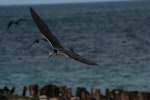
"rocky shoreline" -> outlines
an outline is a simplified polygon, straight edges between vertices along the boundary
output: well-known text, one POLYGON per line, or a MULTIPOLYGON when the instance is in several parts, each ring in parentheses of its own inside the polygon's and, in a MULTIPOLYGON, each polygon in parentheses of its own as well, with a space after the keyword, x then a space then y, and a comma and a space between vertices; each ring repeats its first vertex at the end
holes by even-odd
POLYGON ((38 84, 31 84, 33 85, 25 86, 23 88, 22 95, 18 95, 14 94, 15 88, 16 87, 13 87, 10 89, 7 87, 6 86, 2 89, 0 89, 0 100, 150 100, 150 92, 131 91, 127 91, 120 89, 115 89, 111 91, 108 89, 107 88, 104 95, 103 95, 100 90, 101 89, 92 88, 90 92, 87 91, 86 88, 82 87, 77 87, 76 94, 74 95, 72 95, 72 91, 70 87, 64 86, 59 86, 50 84, 46 85, 40 89, 39 88, 38 84), (26 92, 29 91, 29 96, 26 95, 26 92))

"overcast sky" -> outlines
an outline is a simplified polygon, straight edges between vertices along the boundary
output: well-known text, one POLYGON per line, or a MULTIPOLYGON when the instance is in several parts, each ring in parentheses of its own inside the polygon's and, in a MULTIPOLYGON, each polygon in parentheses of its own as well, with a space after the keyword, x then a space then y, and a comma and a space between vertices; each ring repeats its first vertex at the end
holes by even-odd
POLYGON ((84 2, 94 2, 92 1, 96 2, 95 1, 101 2, 100 1, 104 2, 109 1, 129 1, 127 0, 0 0, 0 5, 12 5, 16 4, 14 5, 18 4, 16 5, 20 4, 18 5, 23 4, 48 4, 63 3, 69 3, 84 2))

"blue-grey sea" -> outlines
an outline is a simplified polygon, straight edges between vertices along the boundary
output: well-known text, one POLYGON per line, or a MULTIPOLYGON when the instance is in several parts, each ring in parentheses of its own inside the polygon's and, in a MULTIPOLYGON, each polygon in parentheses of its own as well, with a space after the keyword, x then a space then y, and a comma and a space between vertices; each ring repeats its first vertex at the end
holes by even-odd
POLYGON ((61 86, 64 85, 70 87, 74 90, 78 87, 85 87, 89 92, 91 88, 98 88, 105 92, 105 88, 114 89, 118 89, 144 91, 150 91, 150 1, 127 1, 125 2, 101 2, 97 3, 65 4, 38 5, 11 6, 0 6, 0 88, 7 86, 10 88, 14 86, 16 87, 16 93, 21 93, 24 85, 37 84, 41 87, 48 84, 53 84, 61 86), (65 48, 73 48, 76 52, 84 57, 89 59, 99 64, 99 66, 92 66, 81 63, 67 57, 60 56, 56 56, 48 58, 51 47, 47 42, 43 41, 30 47, 30 46, 36 38, 42 39, 43 38, 32 19, 30 14, 29 7, 31 6, 48 25, 51 30, 65 48), (12 25, 8 30, 7 26, 9 21, 16 20, 22 18, 29 20, 20 23, 19 25, 12 25))

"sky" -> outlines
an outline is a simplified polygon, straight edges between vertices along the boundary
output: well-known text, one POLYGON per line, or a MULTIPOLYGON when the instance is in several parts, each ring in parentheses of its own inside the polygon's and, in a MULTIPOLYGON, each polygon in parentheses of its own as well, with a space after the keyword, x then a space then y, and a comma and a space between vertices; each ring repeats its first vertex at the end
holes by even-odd
POLYGON ((114 1, 130 1, 128 0, 0 0, 0 5, 13 5, 28 4, 49 4, 64 3, 71 3, 86 2, 99 2, 114 1))

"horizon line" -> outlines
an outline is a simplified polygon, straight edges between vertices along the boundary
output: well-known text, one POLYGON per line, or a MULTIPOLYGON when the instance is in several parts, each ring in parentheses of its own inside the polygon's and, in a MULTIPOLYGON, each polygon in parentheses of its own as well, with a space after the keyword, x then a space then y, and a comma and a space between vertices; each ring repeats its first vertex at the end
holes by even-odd
POLYGON ((28 3, 20 4, 22 3, 18 4, 0 4, 0 6, 21 6, 26 5, 24 6, 29 5, 49 5, 62 4, 74 4, 87 3, 103 3, 116 2, 124 2, 137 1, 142 1, 140 0, 125 0, 121 1, 115 0, 113 1, 89 1, 85 2, 87 1, 79 2, 65 2, 57 3, 59 2, 53 3, 28 3))

